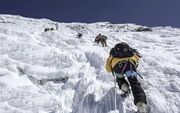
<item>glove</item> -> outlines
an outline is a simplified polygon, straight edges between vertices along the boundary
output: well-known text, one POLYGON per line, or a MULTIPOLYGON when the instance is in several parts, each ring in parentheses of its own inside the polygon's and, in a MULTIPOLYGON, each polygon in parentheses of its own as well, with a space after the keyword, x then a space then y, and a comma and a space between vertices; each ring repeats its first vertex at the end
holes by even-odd
POLYGON ((137 72, 130 70, 128 71, 124 74, 128 77, 137 77, 138 73, 137 75, 137 72))

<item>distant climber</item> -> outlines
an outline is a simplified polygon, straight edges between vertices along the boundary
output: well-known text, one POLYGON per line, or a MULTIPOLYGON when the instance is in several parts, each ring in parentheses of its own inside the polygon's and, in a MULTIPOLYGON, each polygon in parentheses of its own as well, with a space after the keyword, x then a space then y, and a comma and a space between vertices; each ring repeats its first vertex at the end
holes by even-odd
POLYGON ((46 28, 45 27, 44 32, 50 31, 54 31, 54 28, 46 28))
POLYGON ((97 37, 96 35, 95 42, 99 44, 100 41, 103 47, 107 46, 106 40, 107 42, 107 37, 103 35, 100 34, 99 33, 97 37))
POLYGON ((55 25, 56 29, 57 31, 59 27, 58 23, 57 22, 55 25))
POLYGON ((82 33, 78 33, 77 36, 78 40, 79 39, 82 37, 82 33))
POLYGON ((115 77, 119 87, 123 92, 126 96, 130 94, 130 86, 131 88, 134 99, 134 103, 137 107, 138 111, 138 113, 147 113, 147 105, 146 95, 142 88, 140 83, 138 82, 137 77, 140 74, 137 72, 138 62, 141 57, 141 56, 137 50, 130 47, 127 43, 123 42, 119 43, 118 43, 110 50, 110 54, 106 61, 106 69, 108 72, 112 72, 115 77), (127 77, 127 80, 124 78, 127 77))

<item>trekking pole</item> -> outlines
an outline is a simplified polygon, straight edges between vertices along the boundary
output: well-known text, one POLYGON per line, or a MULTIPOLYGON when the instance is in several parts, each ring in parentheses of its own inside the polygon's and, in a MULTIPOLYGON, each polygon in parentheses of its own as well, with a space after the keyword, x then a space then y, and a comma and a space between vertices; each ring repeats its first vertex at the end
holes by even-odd
POLYGON ((143 77, 139 71, 137 70, 136 74, 137 73, 142 80, 143 78, 143 77))

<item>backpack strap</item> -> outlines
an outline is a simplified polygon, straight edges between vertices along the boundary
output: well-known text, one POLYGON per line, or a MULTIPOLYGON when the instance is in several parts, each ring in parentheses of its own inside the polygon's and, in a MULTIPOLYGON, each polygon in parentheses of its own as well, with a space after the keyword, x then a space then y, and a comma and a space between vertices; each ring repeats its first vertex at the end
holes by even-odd
POLYGON ((136 62, 130 59, 122 61, 121 60, 120 64, 123 63, 125 63, 121 71, 121 73, 122 75, 124 71, 127 66, 128 63, 130 63, 130 70, 133 71, 133 65, 135 67, 135 71, 137 71, 136 66, 136 62))
POLYGON ((124 64, 124 65, 121 71, 121 75, 123 75, 123 73, 127 65, 128 61, 124 64))

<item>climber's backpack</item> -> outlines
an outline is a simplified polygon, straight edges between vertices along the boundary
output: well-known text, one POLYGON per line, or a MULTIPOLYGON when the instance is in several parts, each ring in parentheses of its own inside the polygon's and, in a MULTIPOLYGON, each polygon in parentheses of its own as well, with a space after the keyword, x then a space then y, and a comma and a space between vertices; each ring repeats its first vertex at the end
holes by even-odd
POLYGON ((123 42, 116 44, 114 48, 111 49, 110 54, 115 58, 123 58, 132 57, 134 54, 134 49, 131 48, 127 43, 123 42))

